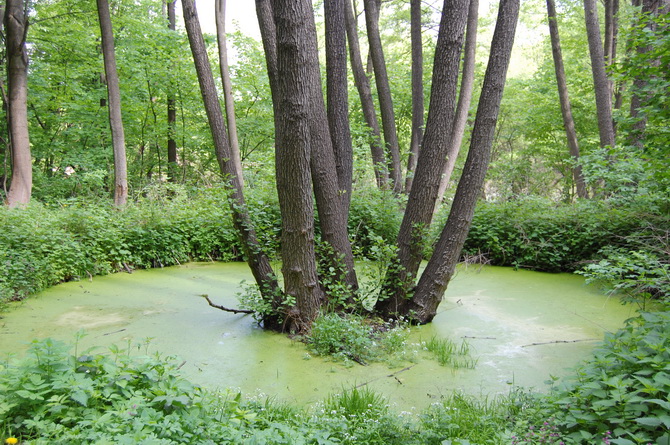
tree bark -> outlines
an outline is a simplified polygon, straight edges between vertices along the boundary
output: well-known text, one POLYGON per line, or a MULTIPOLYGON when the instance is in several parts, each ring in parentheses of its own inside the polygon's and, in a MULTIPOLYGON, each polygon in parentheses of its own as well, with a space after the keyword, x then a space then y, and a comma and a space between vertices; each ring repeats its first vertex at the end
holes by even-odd
POLYGON ((244 185, 243 174, 236 122, 234 102, 232 91, 232 85, 229 71, 227 51, 225 20, 226 0, 215 0, 215 19, 217 31, 217 38, 219 58, 219 63, 223 89, 229 140, 233 163, 237 172, 241 188, 244 185))
POLYGON ((600 142, 600 147, 614 147, 615 143, 615 136, 612 115, 612 108, 610 83, 605 70, 605 63, 603 47, 601 40, 596 0, 584 0, 585 18, 586 28, 593 75, 600 142))
MULTIPOLYGON (((171 80, 167 100, 167 120, 168 132, 167 145, 168 181, 173 183, 177 182, 179 169, 177 155, 177 144, 175 139, 176 135, 176 103, 173 83, 171 80)), ((176 31, 176 13, 175 8, 176 4, 176 0, 167 0, 168 29, 176 31)))
POLYGON ((446 160, 448 144, 454 127, 456 100, 460 58, 468 9, 469 0, 445 0, 442 15, 435 53, 430 103, 422 149, 419 156, 415 177, 397 239, 398 251, 398 266, 391 269, 385 288, 385 295, 376 305, 377 310, 384 314, 394 314, 402 304, 407 301, 407 296, 415 281, 424 250, 427 230, 429 229, 436 203, 440 180, 446 160))
POLYGON ((469 151, 463 173, 458 185, 450 214, 437 243, 433 254, 418 284, 410 305, 404 308, 404 314, 413 314, 415 322, 424 323, 432 321, 453 274, 470 227, 476 203, 481 192, 490 158, 492 144, 514 38, 519 9, 519 0, 501 0, 495 29, 491 46, 489 61, 482 88, 469 151))
POLYGON ((410 0, 410 20, 412 67, 412 128, 410 149, 409 153, 405 185, 405 193, 409 194, 412 188, 413 178, 423 137, 424 115, 423 63, 422 19, 421 0, 410 0))
POLYGON ((128 195, 126 155, 125 140, 122 118, 119 82, 116 65, 113 33, 108 0, 96 0, 101 32, 102 48, 108 95, 108 107, 114 157, 115 183, 114 194, 114 205, 120 208, 126 204, 128 195))
MULTIPOLYGON (((200 87, 220 169, 226 180, 226 187, 231 192, 229 203, 233 219, 234 226, 241 240, 247 262, 257 283, 259 290, 265 299, 272 302, 273 307, 278 308, 282 305, 283 298, 278 283, 269 261, 258 241, 255 230, 248 214, 242 189, 236 169, 234 165, 224 122, 223 114, 219 104, 217 92, 208 58, 205 44, 200 27, 196 9, 193 0, 182 0, 183 15, 200 87)), ((279 330, 283 329, 283 320, 278 316, 274 315, 263 320, 264 326, 269 329, 279 330)))
POLYGON ((12 207, 19 207, 27 205, 31 199, 32 181, 32 163, 29 136, 27 110, 27 93, 28 55, 26 49, 26 33, 29 25, 24 3, 20 0, 7 0, 5 5, 4 24, 6 28, 7 73, 8 83, 8 119, 11 157, 12 161, 12 176, 9 191, 7 195, 7 206, 12 207))
POLYGON ((447 160, 438 191, 438 203, 442 202, 443 197, 449 185, 450 180, 453 173, 460 150, 469 114, 474 83, 474 78, 478 16, 479 0, 471 0, 469 6, 462 75, 453 133, 451 138, 448 142, 449 146, 447 154, 447 160))
POLYGON ((349 122, 346 39, 345 14, 345 0, 326 0, 324 4, 326 47, 327 103, 327 113, 331 139, 334 152, 339 189, 344 214, 348 215, 351 197, 353 169, 353 150, 349 122))
POLYGON ((345 0, 345 14, 347 37, 349 45, 349 51, 355 85, 358 91, 364 118, 371 132, 371 138, 370 147, 374 171, 377 184, 380 189, 387 189, 389 181, 389 174, 381 136, 381 132, 373 100, 369 81, 364 68, 361 55, 358 35, 355 15, 351 4, 351 0, 345 0))
POLYGON ((276 33, 277 66, 276 95, 278 102, 275 117, 276 149, 276 174, 282 219, 282 268, 286 293, 296 299, 295 307, 291 312, 291 331, 304 332, 309 330, 325 298, 318 282, 314 244, 311 163, 311 123, 313 108, 312 61, 304 43, 309 39, 305 22, 312 13, 311 4, 305 0, 294 1, 277 0, 272 3, 276 33))
POLYGON ((557 19, 554 0, 547 0, 548 21, 552 46, 552 51, 562 115, 570 154, 574 164, 572 171, 578 197, 583 199, 588 197, 586 186, 582 172, 581 166, 579 164, 580 150, 570 103, 565 72, 563 63, 557 19))
POLYGON ((371 56, 374 68, 375 83, 376 83, 379 100, 385 144, 390 156, 389 163, 389 167, 390 177, 393 182, 393 191, 400 192, 402 188, 402 179, 400 163, 400 153, 399 144, 395 122, 395 118, 393 104, 383 50, 378 25, 378 16, 379 12, 376 5, 375 0, 364 0, 366 24, 371 56))

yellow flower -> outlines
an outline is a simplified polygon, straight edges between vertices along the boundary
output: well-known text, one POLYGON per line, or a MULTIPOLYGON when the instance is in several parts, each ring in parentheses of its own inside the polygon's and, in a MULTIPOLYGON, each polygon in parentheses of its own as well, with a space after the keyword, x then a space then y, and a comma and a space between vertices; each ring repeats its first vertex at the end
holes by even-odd
POLYGON ((18 439, 13 437, 10 437, 5 440, 5 443, 9 445, 13 445, 18 443, 18 439))

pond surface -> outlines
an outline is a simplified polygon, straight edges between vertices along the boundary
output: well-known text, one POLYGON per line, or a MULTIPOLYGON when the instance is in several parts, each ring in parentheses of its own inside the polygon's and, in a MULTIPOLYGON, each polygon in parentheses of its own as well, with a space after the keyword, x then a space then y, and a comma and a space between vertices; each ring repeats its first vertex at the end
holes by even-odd
POLYGON ((52 337, 73 343, 77 331, 84 329, 88 335, 80 341, 79 351, 89 346, 134 345, 150 340, 149 351, 177 356, 183 374, 192 381, 211 388, 235 388, 248 395, 263 393, 297 404, 313 403, 345 387, 365 384, 382 393, 401 409, 422 408, 455 390, 475 395, 490 395, 509 392, 513 385, 545 390, 548 377, 567 375, 570 367, 587 357, 606 332, 618 329, 635 310, 584 285, 583 278, 568 274, 548 274, 493 267, 472 267, 459 269, 432 324, 412 329, 411 342, 429 341, 435 335, 448 338, 459 344, 465 337, 471 346, 471 355, 478 361, 475 369, 453 369, 424 358, 417 363, 405 363, 394 369, 384 364, 348 367, 319 357, 310 358, 304 345, 285 336, 260 330, 250 316, 223 312, 209 307, 200 294, 208 294, 214 303, 230 307, 238 307, 236 296, 242 280, 253 280, 244 263, 191 263, 182 266, 97 277, 90 281, 72 282, 59 285, 20 303, 0 319, 0 355, 23 352, 34 338, 52 337))

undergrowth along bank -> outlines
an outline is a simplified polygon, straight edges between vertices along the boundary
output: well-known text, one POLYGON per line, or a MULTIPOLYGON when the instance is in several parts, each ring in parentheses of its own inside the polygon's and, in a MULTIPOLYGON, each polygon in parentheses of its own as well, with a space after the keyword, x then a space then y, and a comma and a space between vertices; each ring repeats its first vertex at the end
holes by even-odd
MULTIPOLYGON (((221 188, 188 189, 182 186, 164 185, 147 189, 121 212, 109 204, 73 200, 54 204, 33 203, 27 209, 0 209, 0 302, 18 299, 64 281, 86 279, 96 275, 132 269, 175 265, 190 261, 242 261, 240 244, 231 222, 225 191, 221 188)), ((638 282, 638 277, 647 278, 648 285, 643 291, 664 299, 670 284, 668 277, 670 218, 667 204, 661 201, 614 203, 587 201, 566 205, 535 198, 501 203, 480 203, 464 251, 464 259, 542 271, 575 271, 587 266, 587 277, 593 281, 609 282, 612 289, 623 280, 638 282), (620 265, 627 262, 635 266, 628 271, 622 271, 620 265), (665 240, 659 250, 657 240, 665 240)), ((359 258, 387 261, 399 227, 403 201, 386 192, 368 188, 355 191, 348 225, 354 250, 359 258)), ((248 207, 262 244, 273 257, 279 250, 281 226, 276 194, 268 189, 250 189, 248 196, 248 207)), ((441 226, 445 213, 441 213, 434 224, 435 230, 441 226)))

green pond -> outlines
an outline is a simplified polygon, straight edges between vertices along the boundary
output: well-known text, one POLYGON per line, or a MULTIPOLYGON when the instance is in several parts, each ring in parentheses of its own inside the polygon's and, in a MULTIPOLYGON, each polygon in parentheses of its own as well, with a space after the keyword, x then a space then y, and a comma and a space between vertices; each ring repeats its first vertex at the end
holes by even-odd
MULTIPOLYGON (((606 332, 617 330, 635 310, 599 293, 580 277, 568 274, 549 274, 492 267, 460 268, 453 280, 433 322, 429 325, 412 328, 410 341, 417 344, 436 335, 460 343, 463 337, 471 344, 471 356, 478 361, 474 369, 444 367, 424 356, 416 363, 403 363, 395 369, 383 364, 345 366, 319 357, 310 357, 304 345, 283 335, 262 331, 250 316, 229 313, 210 308, 200 294, 207 294, 217 304, 235 308, 241 280, 253 280, 244 263, 191 263, 182 266, 117 274, 59 285, 17 304, 0 318, 0 354, 23 353, 34 338, 52 337, 74 343, 76 331, 84 329, 87 335, 79 342, 79 349, 115 344, 122 347, 149 342, 148 351, 175 356, 183 374, 192 381, 211 388, 232 388, 248 395, 264 394, 297 404, 312 403, 344 388, 365 384, 388 397, 392 404, 403 410, 424 407, 455 390, 475 395, 491 395, 508 392, 513 385, 545 390, 548 377, 567 375, 572 367, 588 356, 606 332)), ((139 356, 146 351, 143 347, 135 350, 139 356)))

